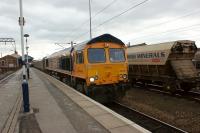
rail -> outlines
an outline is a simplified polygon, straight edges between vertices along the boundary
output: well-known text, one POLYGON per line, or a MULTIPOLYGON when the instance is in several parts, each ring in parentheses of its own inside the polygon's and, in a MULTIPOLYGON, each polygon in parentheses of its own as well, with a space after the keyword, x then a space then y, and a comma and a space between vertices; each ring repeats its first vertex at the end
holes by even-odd
POLYGON ((173 126, 169 124, 152 117, 147 115, 143 113, 126 106, 119 103, 113 102, 112 103, 108 103, 104 105, 116 112, 123 116, 139 125, 152 132, 161 133, 166 133, 170 132, 177 133, 187 133, 187 132, 183 130, 173 126))

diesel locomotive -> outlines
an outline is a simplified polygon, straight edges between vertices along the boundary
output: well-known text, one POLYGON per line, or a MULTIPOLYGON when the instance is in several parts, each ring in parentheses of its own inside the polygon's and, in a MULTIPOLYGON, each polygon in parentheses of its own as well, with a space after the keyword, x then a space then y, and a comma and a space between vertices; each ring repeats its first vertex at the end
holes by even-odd
POLYGON ((60 78, 60 80, 64 81, 70 84, 75 88, 81 92, 89 95, 98 87, 104 90, 110 88, 121 89, 128 81, 128 66, 126 48, 125 44, 119 39, 109 34, 104 34, 85 42, 76 45, 72 48, 69 48, 56 52, 40 61, 34 62, 34 67, 38 68, 56 77, 60 78))

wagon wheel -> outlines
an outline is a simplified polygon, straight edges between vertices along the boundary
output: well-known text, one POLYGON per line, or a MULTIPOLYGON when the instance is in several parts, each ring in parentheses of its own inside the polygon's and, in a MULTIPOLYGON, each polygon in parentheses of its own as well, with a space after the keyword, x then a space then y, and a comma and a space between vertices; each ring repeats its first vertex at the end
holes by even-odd
POLYGON ((185 90, 183 91, 186 92, 190 91, 192 87, 190 86, 192 85, 188 84, 184 83, 186 84, 181 84, 181 89, 185 90))
POLYGON ((176 91, 178 87, 177 86, 176 82, 169 81, 165 83, 164 86, 164 90, 170 92, 171 94, 175 94, 176 91))
POLYGON ((135 81, 134 79, 129 83, 131 87, 135 87, 136 83, 136 79, 135 81))

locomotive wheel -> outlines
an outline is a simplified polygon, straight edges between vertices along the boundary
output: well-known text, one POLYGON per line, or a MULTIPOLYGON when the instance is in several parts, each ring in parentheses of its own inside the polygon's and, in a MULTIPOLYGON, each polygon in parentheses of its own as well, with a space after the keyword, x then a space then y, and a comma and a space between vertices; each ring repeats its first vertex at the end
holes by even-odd
POLYGON ((76 85, 77 83, 75 78, 71 80, 73 81, 70 82, 70 86, 73 86, 71 87, 76 88, 76 85))
POLYGON ((116 94, 117 92, 116 96, 117 94, 117 97, 123 97, 125 94, 126 90, 126 86, 122 85, 121 85, 117 86, 116 94))
POLYGON ((91 91, 89 87, 87 85, 85 81, 83 84, 83 93, 87 95, 87 96, 91 96, 91 91))
POLYGON ((185 87, 184 92, 187 92, 191 90, 190 88, 186 88, 185 87))
POLYGON ((145 89, 146 89, 148 84, 145 82, 141 82, 140 87, 144 88, 145 89))
POLYGON ((184 91, 185 92, 187 92, 191 90, 191 86, 188 84, 182 84, 181 87, 184 91))
POLYGON ((83 84, 78 83, 76 86, 76 90, 82 93, 84 93, 84 91, 83 84))

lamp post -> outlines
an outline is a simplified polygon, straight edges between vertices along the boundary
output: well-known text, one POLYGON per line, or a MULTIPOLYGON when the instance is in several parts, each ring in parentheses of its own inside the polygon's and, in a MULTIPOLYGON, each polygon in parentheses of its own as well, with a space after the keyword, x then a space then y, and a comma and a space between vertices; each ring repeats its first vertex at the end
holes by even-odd
POLYGON ((21 44, 22 56, 23 72, 23 79, 22 86, 23 98, 23 102, 24 112, 29 112, 30 110, 29 105, 30 107, 29 102, 29 94, 28 83, 26 79, 25 68, 25 64, 24 49, 24 41, 23 32, 24 20, 23 13, 22 0, 19 0, 19 4, 20 12, 19 22, 21 34, 21 44))
POLYGON ((24 36, 26 39, 26 60, 27 74, 27 79, 29 79, 29 60, 28 57, 29 59, 28 54, 28 50, 29 46, 28 48, 27 38, 29 37, 29 34, 24 34, 24 36))

